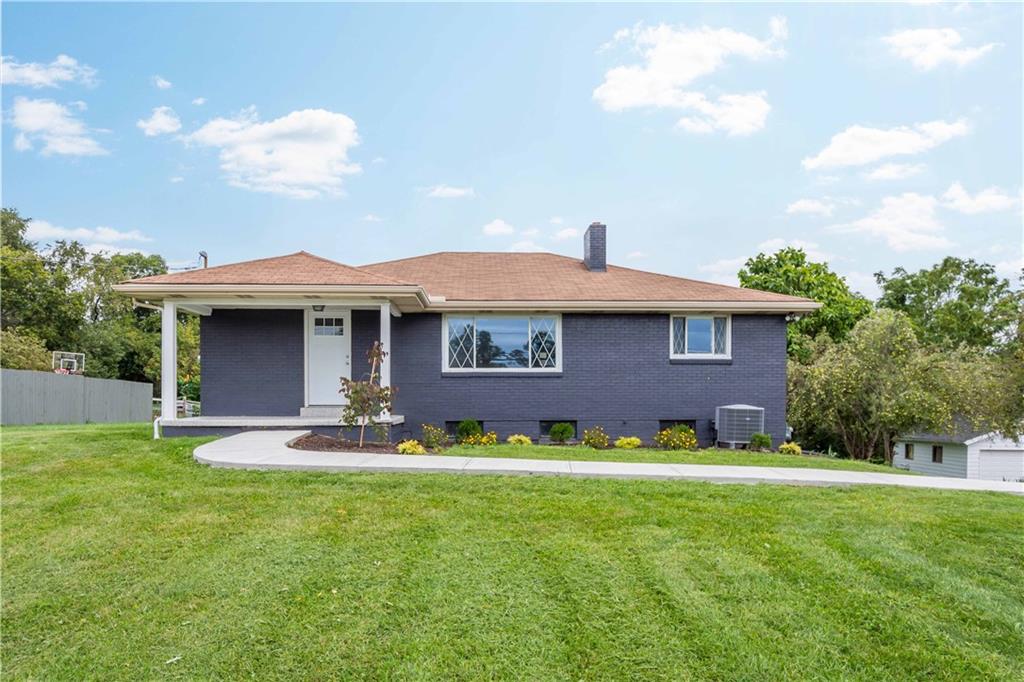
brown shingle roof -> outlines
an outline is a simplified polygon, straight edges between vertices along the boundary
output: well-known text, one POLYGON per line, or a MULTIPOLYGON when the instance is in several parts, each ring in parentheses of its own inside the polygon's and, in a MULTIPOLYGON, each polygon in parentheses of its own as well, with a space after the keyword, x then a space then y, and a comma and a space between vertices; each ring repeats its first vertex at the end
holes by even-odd
POLYGON ((328 285, 379 285, 383 286, 408 284, 381 273, 376 273, 346 265, 302 251, 288 255, 248 261, 205 268, 139 278, 126 282, 132 284, 255 284, 328 285))
POLYGON ((421 285, 430 295, 443 296, 448 300, 515 301, 650 301, 809 302, 802 298, 676 277, 609 265, 606 272, 590 272, 579 259, 546 253, 441 252, 428 255, 361 266, 360 270, 421 285))
POLYGON ((606 272, 590 272, 579 259, 548 253, 445 252, 354 267, 301 251, 294 254, 129 280, 126 284, 167 285, 286 285, 419 286, 432 296, 442 296, 448 301, 558 301, 775 303, 809 303, 808 299, 676 277, 610 265, 606 272))

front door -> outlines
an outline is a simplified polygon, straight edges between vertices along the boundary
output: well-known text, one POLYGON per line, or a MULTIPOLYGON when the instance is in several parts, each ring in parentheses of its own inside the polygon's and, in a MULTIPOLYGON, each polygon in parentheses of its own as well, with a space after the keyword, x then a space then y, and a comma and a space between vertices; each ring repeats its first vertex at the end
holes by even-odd
POLYGON ((308 405, 339 405, 345 402, 343 396, 339 393, 342 377, 351 378, 351 311, 347 309, 326 307, 323 311, 309 311, 307 319, 307 332, 308 354, 307 359, 308 405))

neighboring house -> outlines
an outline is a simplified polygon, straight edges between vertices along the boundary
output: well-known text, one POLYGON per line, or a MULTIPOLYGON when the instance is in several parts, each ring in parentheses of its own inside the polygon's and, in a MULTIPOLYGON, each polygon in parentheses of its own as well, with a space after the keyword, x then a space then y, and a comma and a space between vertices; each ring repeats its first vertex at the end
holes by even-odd
POLYGON ((451 426, 468 417, 503 436, 514 432, 541 437, 553 422, 572 421, 578 431, 600 424, 612 435, 637 435, 648 441, 660 427, 680 422, 692 424, 702 444, 713 443, 715 406, 743 403, 765 408, 765 430, 780 444, 786 435, 786 317, 820 307, 807 299, 657 274, 606 264, 606 226, 594 222, 585 233, 583 260, 547 253, 442 253, 353 267, 304 253, 131 280, 115 287, 138 302, 163 308, 162 375, 164 405, 173 405, 176 370, 175 314, 182 311, 200 315, 202 417, 179 420, 169 408, 161 418, 165 435, 235 432, 247 428, 303 427, 327 433, 338 428, 339 378, 367 376, 366 350, 379 339, 389 353, 381 371, 381 383, 398 387, 393 415, 386 415, 392 438, 420 435, 420 423, 451 426))
POLYGON ((952 434, 913 433, 898 439, 893 450, 893 466, 930 475, 991 480, 1024 481, 1024 442, 1017 442, 994 433, 961 429, 952 434))

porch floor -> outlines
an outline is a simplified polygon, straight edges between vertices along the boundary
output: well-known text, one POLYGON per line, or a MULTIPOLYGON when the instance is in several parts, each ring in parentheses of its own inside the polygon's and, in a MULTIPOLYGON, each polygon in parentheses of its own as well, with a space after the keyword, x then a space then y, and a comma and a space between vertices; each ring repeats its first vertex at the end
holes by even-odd
MULTIPOLYGON (((331 417, 321 416, 204 416, 167 419, 161 419, 160 424, 165 427, 220 428, 295 428, 319 426, 339 427, 340 408, 339 415, 331 417)), ((379 421, 393 426, 403 424, 406 419, 401 415, 392 415, 379 421)))

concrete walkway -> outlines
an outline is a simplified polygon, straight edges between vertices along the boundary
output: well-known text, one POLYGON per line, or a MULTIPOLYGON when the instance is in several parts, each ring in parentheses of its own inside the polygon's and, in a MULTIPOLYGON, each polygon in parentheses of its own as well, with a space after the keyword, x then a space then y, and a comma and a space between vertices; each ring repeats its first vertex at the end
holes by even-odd
POLYGON ((370 454, 303 451, 288 447, 288 443, 309 432, 304 430, 246 431, 195 448, 194 458, 199 462, 215 467, 267 470, 272 469, 296 471, 458 473, 535 475, 622 478, 673 479, 697 480, 724 483, 778 483, 800 485, 889 485, 903 487, 957 490, 1006 492, 1024 495, 1024 483, 819 469, 745 466, 634 463, 590 461, 370 454))

